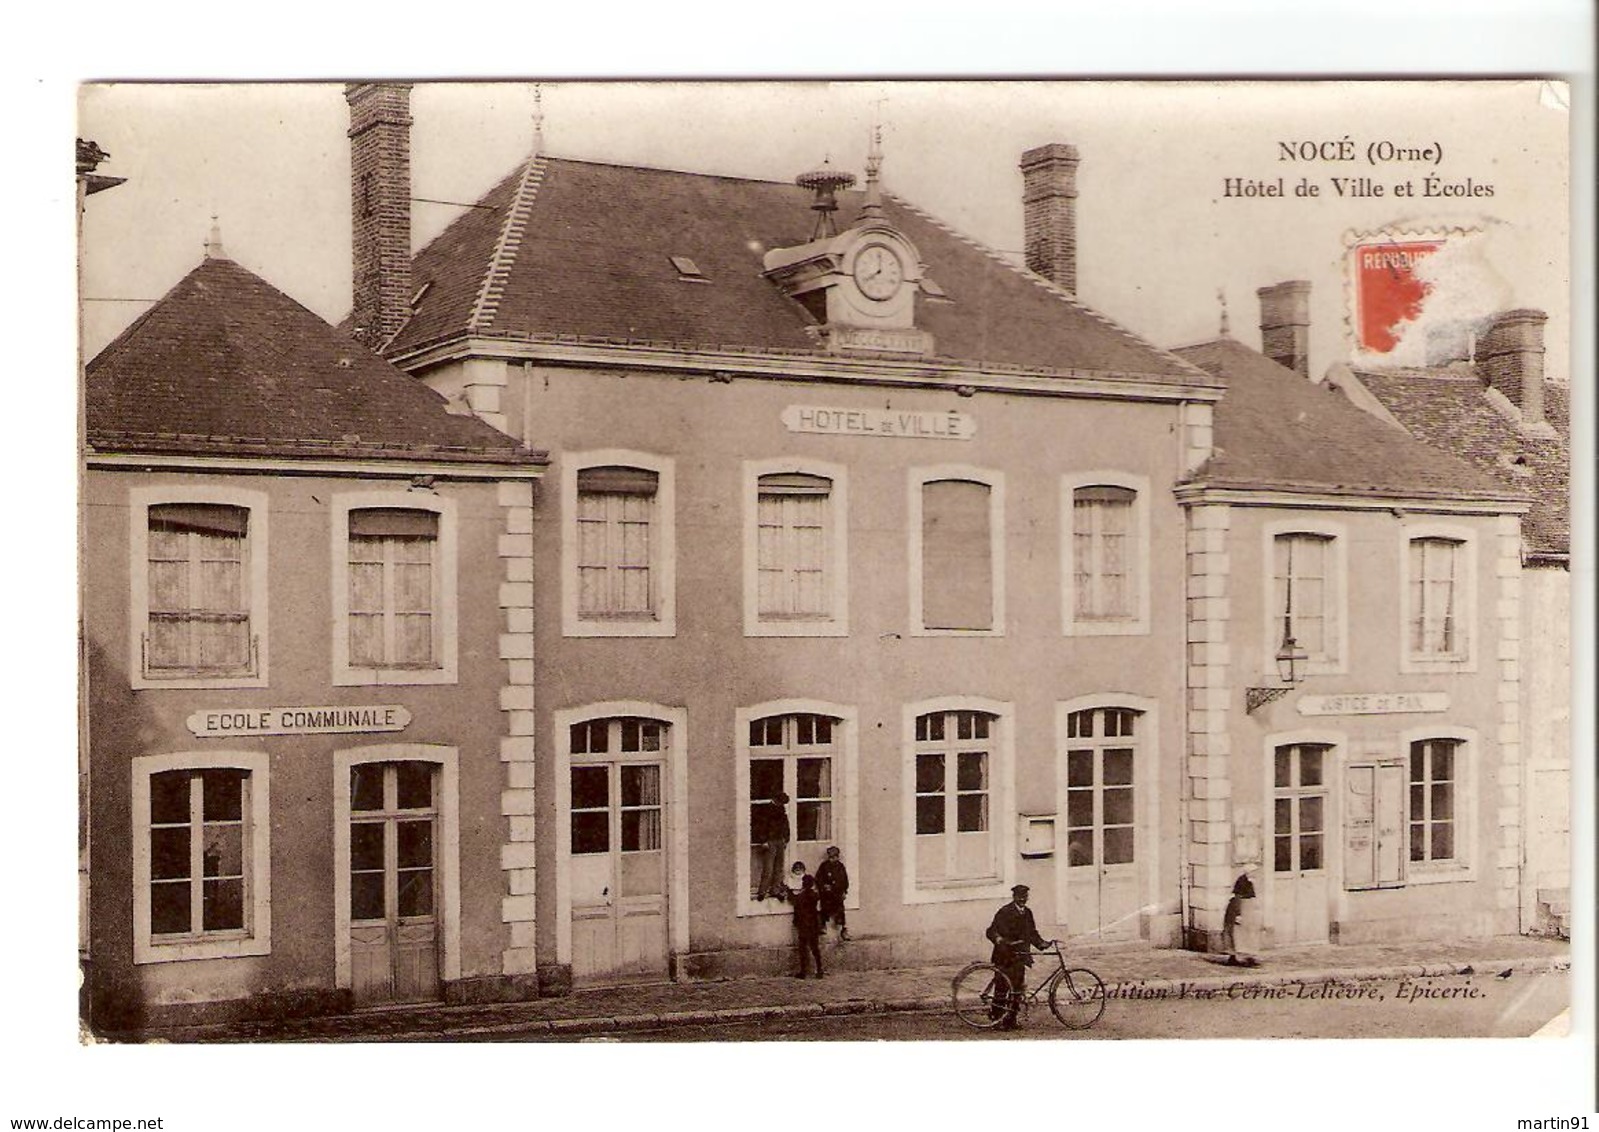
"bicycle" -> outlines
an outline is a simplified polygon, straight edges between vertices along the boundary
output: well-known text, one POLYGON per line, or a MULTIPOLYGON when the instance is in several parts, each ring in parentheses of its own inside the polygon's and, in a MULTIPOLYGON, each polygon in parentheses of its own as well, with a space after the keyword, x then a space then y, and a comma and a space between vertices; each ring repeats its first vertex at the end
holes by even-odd
MULTIPOLYGON (((1021 1013, 1029 1010, 1046 994, 1051 1013, 1064 1026, 1071 1029, 1085 1029, 1098 1021, 1105 1009, 1106 993, 1103 981, 1095 972, 1083 967, 1067 967, 1060 940, 1051 940, 1049 948, 1037 954, 1053 954, 1057 961, 1056 969, 1022 994, 1019 1006, 1021 1013)), ((962 1022, 977 1029, 991 1029, 999 1025, 1006 1016, 1011 995, 1010 981, 999 967, 990 962, 974 962, 961 970, 952 981, 953 1011, 962 1022)))

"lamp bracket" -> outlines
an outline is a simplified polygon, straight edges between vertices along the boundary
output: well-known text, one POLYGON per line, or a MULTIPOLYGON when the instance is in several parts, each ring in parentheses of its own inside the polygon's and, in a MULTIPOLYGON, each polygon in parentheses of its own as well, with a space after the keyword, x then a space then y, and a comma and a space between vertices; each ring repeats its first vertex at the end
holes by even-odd
POLYGON ((1246 687, 1246 714, 1251 714, 1259 708, 1277 700, 1291 690, 1291 686, 1278 686, 1274 687, 1246 687))

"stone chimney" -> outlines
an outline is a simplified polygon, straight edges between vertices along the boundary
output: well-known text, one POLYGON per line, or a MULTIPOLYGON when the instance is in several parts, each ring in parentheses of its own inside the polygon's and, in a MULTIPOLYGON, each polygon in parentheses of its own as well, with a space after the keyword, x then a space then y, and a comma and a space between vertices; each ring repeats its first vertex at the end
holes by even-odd
POLYGON ((375 350, 401 329, 410 316, 412 299, 409 131, 412 120, 409 113, 410 83, 356 83, 347 85, 344 93, 350 108, 353 282, 352 322, 356 337, 375 350))
POLYGON ((1309 296, 1311 285, 1309 281, 1287 281, 1257 289, 1261 309, 1260 324, 1263 353, 1274 361, 1308 379, 1310 374, 1309 355, 1309 296))
POLYGON ((1533 426, 1544 424, 1544 328, 1547 318, 1545 312, 1529 309, 1517 309, 1497 314, 1477 344, 1476 357, 1480 375, 1520 411, 1522 425, 1533 426))
POLYGON ((1024 231, 1025 260, 1027 268, 1043 276, 1073 295, 1077 291, 1075 202, 1077 197, 1076 178, 1079 156, 1075 146, 1062 143, 1052 143, 1025 151, 1019 165, 1023 175, 1024 231))

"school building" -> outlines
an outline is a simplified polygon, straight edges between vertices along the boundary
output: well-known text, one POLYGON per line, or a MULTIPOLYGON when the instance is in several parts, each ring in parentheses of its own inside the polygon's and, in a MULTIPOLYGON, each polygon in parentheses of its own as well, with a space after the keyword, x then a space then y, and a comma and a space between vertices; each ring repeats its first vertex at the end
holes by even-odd
POLYGON ((529 651, 516 590, 526 585, 532 492, 547 460, 472 417, 450 415, 441 400, 230 259, 214 238, 204 261, 87 366, 81 574, 85 681, 83 807, 87 816, 85 992, 93 1025, 110 1030, 257 1013, 340 1010, 398 1000, 500 996, 502 856, 500 751, 522 683, 502 654, 529 651))

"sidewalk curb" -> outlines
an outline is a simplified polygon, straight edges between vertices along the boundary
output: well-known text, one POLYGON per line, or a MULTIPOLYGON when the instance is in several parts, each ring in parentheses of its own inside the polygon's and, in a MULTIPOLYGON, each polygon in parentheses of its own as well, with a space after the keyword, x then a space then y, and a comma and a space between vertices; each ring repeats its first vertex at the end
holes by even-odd
MULTIPOLYGON (((379 1042, 407 1042, 522 1034, 530 1036, 579 1037, 700 1026, 869 1014, 915 1013, 950 1009, 948 994, 781 1004, 596 1017, 513 1021, 486 1025, 426 1028, 359 1038, 379 1042)), ((1572 964, 1568 956, 1355 968, 1325 968, 1269 973, 1262 968, 1237 968, 1238 974, 1187 979, 1167 976, 1145 979, 1107 981, 1107 988, 1134 987, 1154 998, 1161 990, 1213 991, 1248 986, 1271 987, 1310 983, 1357 983, 1465 976, 1503 977, 1505 973, 1535 974, 1569 970, 1572 964)), ((327 1042, 328 1037, 308 1036, 276 1040, 294 1042, 327 1042)))

